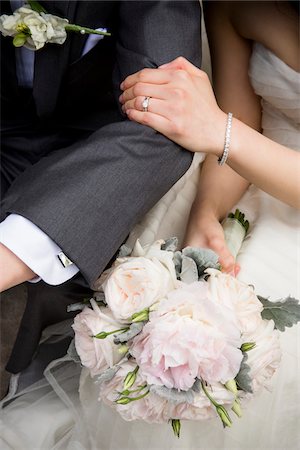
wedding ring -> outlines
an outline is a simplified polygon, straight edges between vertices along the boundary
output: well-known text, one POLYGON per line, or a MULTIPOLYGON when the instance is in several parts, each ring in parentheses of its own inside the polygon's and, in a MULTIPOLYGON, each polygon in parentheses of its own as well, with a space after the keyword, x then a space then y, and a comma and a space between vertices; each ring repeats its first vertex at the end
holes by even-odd
POLYGON ((145 97, 142 103, 142 107, 144 112, 148 112, 149 103, 150 99, 149 95, 148 97, 145 97))

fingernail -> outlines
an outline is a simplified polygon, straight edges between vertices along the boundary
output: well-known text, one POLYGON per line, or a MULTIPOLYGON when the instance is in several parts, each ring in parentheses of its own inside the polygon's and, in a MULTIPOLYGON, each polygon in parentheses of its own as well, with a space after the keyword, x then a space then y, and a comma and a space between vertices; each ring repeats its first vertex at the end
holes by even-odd
POLYGON ((235 276, 237 276, 239 274, 240 270, 240 266, 236 265, 238 266, 235 266, 234 272, 235 270, 235 276))
POLYGON ((123 81, 120 85, 120 89, 123 90, 124 90, 124 83, 123 81))
POLYGON ((119 97, 119 102, 122 103, 123 103, 123 95, 122 93, 119 97))

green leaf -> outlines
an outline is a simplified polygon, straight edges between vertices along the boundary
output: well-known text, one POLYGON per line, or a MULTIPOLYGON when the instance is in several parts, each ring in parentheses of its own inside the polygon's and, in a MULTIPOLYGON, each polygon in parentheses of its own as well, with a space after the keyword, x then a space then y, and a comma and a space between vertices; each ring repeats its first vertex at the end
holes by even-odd
POLYGON ((45 13, 47 12, 43 6, 37 1, 33 0, 28 0, 28 3, 33 11, 40 13, 42 12, 45 13))
POLYGON ((258 298, 261 302, 263 306, 263 310, 261 313, 262 318, 266 320, 273 320, 275 324, 275 328, 283 332, 286 327, 291 327, 295 324, 300 321, 300 305, 298 300, 289 296, 285 299, 272 302, 265 298, 258 296, 258 298))
POLYGON ((252 381, 250 375, 250 368, 248 364, 246 362, 248 358, 248 354, 244 354, 244 357, 241 364, 240 370, 236 377, 235 376, 235 380, 237 384, 240 389, 246 392, 252 393, 252 381))
POLYGON ((18 33, 18 34, 14 36, 13 41, 13 45, 18 48, 18 47, 22 47, 25 43, 28 36, 26 34, 22 33, 18 33))

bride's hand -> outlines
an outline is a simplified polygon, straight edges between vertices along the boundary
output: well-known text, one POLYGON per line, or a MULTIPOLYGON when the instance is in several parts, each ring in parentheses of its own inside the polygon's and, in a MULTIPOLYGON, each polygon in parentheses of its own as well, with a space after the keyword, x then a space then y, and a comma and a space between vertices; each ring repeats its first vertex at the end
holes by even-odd
POLYGON ((237 275, 240 269, 239 265, 235 263, 235 259, 230 252, 225 242, 223 229, 217 218, 213 217, 208 214, 204 214, 201 218, 191 218, 189 221, 184 241, 183 247, 192 246, 190 247, 208 248, 214 251, 219 257, 219 262, 224 272, 229 273, 235 276, 237 275))
POLYGON ((164 65, 157 69, 145 69, 127 77, 121 85, 123 93, 120 97, 120 102, 129 119, 151 127, 190 151, 214 153, 219 156, 223 153, 226 115, 218 106, 207 74, 194 66, 185 59, 181 57, 169 63, 164 65), (148 110, 144 112, 142 104, 146 97, 150 97, 148 110))

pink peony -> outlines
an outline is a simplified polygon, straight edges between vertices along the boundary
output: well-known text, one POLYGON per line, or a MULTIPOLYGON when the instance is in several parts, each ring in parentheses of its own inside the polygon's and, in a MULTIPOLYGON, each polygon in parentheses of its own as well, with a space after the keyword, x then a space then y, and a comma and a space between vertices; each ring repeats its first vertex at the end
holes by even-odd
MULTIPOLYGON (((169 420, 171 411, 171 407, 169 403, 166 399, 162 398, 155 394, 150 393, 145 397, 139 400, 134 401, 122 406, 114 402, 120 397, 119 393, 124 389, 124 380, 127 374, 135 369, 136 363, 132 361, 128 361, 121 364, 120 368, 112 380, 101 384, 99 399, 111 407, 117 410, 124 420, 128 421, 139 420, 143 420, 149 423, 162 423, 169 420)), ((139 371, 138 370, 136 380, 131 390, 137 389, 137 387, 146 384, 139 371)), ((138 396, 140 393, 136 393, 131 396, 138 396)), ((142 393, 147 391, 145 389, 142 393)))
POLYGON ((116 322, 108 308, 102 308, 98 307, 95 301, 91 300, 91 302, 93 309, 87 307, 75 317, 74 322, 72 326, 75 332, 75 346, 82 363, 85 367, 89 368, 92 376, 99 374, 104 370, 120 361, 122 357, 118 351, 118 346, 113 343, 114 336, 110 335, 105 339, 99 339, 91 337, 102 331, 109 332, 123 327, 120 324, 116 322))
MULTIPOLYGON (((217 416, 216 410, 215 408, 207 397, 202 390, 199 393, 195 394, 194 399, 192 404, 185 403, 181 403, 177 405, 174 405, 174 408, 172 412, 173 418, 177 419, 186 420, 206 420, 217 416)), ((207 386, 207 389, 212 398, 219 404, 226 406, 231 407, 235 399, 233 394, 229 391, 221 384, 216 384, 211 386, 207 386)))
POLYGON ((182 284, 180 288, 169 293, 166 299, 161 301, 156 311, 150 315, 150 320, 144 327, 142 331, 134 340, 130 351, 135 358, 142 374, 149 384, 163 385, 169 388, 175 388, 181 390, 187 390, 192 387, 196 378, 200 378, 211 384, 219 382, 224 383, 235 377, 239 370, 243 356, 240 350, 241 342, 240 331, 232 319, 232 313, 221 305, 211 302, 208 296, 209 293, 205 282, 196 282, 189 285, 182 284))

